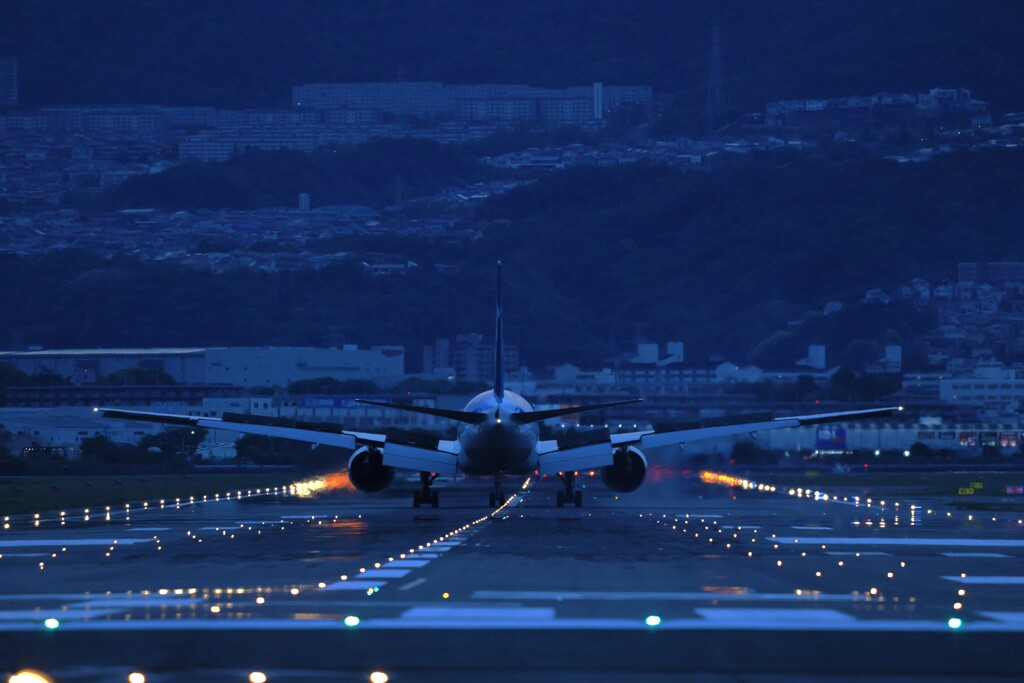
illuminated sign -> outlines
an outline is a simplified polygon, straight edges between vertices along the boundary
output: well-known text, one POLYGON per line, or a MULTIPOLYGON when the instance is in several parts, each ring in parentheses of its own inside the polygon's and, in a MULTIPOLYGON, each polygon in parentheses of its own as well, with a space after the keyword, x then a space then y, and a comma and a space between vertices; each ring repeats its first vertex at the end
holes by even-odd
POLYGON ((816 430, 816 448, 820 451, 841 451, 846 450, 846 432, 845 428, 837 427, 823 427, 816 430))

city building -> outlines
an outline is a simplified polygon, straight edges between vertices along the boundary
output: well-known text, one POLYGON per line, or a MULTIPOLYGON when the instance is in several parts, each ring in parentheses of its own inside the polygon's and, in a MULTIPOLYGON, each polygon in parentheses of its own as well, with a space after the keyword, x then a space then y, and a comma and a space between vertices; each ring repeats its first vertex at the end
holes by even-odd
POLYGON ((357 111, 377 111, 398 120, 417 119, 423 121, 436 121, 451 117, 461 121, 483 121, 508 123, 533 122, 561 125, 590 123, 602 120, 607 114, 627 105, 650 107, 653 98, 651 86, 608 86, 601 83, 560 89, 540 88, 515 84, 446 84, 439 82, 385 82, 381 83, 322 83, 298 85, 293 88, 293 106, 297 109, 357 111))
MULTIPOLYGON (((453 377, 456 382, 491 384, 494 379, 494 345, 490 342, 485 343, 483 335, 475 333, 458 335, 453 343, 448 339, 438 339, 433 346, 424 347, 424 374, 445 378, 453 377)), ((519 367, 519 351, 517 346, 506 344, 503 347, 503 357, 506 374, 519 367)))

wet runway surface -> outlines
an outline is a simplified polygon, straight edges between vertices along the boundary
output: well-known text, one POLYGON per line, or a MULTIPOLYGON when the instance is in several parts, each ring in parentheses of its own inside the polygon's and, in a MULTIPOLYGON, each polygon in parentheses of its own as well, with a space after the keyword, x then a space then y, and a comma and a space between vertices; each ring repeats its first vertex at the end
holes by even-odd
POLYGON ((399 489, 377 496, 343 492, 310 499, 242 492, 216 500, 157 504, 114 511, 78 511, 12 519, 0 534, 0 669, 7 676, 25 667, 44 671, 56 681, 126 681, 130 672, 144 672, 147 681, 244 681, 256 670, 272 681, 368 680, 372 671, 384 671, 393 680, 519 680, 532 676, 576 680, 676 680, 680 671, 697 681, 1017 680, 1024 665, 1024 522, 1020 513, 957 511, 941 500, 884 500, 857 492, 715 486, 671 480, 650 483, 634 495, 616 496, 598 484, 586 487, 584 508, 555 508, 556 481, 532 482, 497 512, 486 507, 487 482, 459 482, 441 490, 441 508, 410 508, 411 492, 399 489))

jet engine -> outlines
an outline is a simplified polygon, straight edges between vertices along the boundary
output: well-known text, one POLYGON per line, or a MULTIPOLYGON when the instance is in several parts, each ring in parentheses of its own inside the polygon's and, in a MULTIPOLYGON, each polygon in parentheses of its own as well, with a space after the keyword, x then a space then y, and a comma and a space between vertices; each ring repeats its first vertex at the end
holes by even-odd
POLYGON ((388 487, 394 480, 396 471, 394 467, 385 466, 382 461, 383 457, 381 451, 375 448, 361 447, 355 451, 349 460, 348 465, 349 479, 356 488, 363 492, 374 493, 381 491, 388 487))
POLYGON ((645 480, 647 469, 647 461, 642 451, 634 446, 625 447, 615 450, 613 464, 600 468, 601 477, 607 488, 620 493, 628 493, 637 490, 645 480))

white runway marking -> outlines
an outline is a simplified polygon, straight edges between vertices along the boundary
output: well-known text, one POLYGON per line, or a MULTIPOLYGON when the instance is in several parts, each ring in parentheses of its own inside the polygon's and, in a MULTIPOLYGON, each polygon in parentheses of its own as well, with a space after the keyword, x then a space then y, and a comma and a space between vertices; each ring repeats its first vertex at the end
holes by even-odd
POLYGON ((983 617, 995 620, 1003 623, 1016 625, 1024 627, 1024 612, 1012 612, 990 611, 979 611, 978 614, 983 617))
POLYGON ((826 551, 825 555, 836 556, 890 556, 892 554, 878 551, 826 551))
POLYGON ((760 627, 804 625, 811 623, 819 626, 828 624, 856 622, 855 617, 834 610, 824 609, 783 609, 761 608, 701 608, 693 610, 707 620, 722 623, 729 623, 739 627, 747 627, 754 625, 760 627))
POLYGON ((396 560, 387 563, 386 567, 391 568, 397 568, 401 567, 412 568, 417 568, 425 566, 430 563, 428 559, 418 559, 414 560, 410 559, 396 560))
POLYGON ((21 621, 29 621, 41 624, 46 618, 56 617, 61 620, 82 619, 123 613, 123 610, 95 609, 68 609, 59 608, 55 609, 41 609, 6 611, 0 611, 0 620, 21 621))
POLYGON ((454 607, 415 607, 409 609, 401 615, 401 620, 420 620, 441 621, 445 623, 456 622, 473 622, 502 620, 518 623, 525 621, 552 620, 556 617, 554 608, 538 607, 454 607))
POLYGON ((169 527, 135 527, 130 525, 125 528, 125 531, 132 532, 157 532, 169 531, 173 530, 169 527))
POLYGON ((601 601, 753 601, 776 602, 854 602, 864 600, 863 596, 856 596, 851 593, 830 594, 792 593, 755 593, 667 592, 644 592, 624 591, 610 592, 588 591, 568 592, 546 591, 503 591, 485 590, 472 593, 473 599, 494 600, 537 600, 574 601, 580 600, 601 601))
POLYGON ((3 557, 7 558, 22 557, 49 557, 53 553, 45 552, 43 553, 4 553, 3 557))
MULTIPOLYGON (((482 628, 517 630, 596 630, 651 631, 642 619, 602 619, 548 618, 520 619, 510 614, 491 618, 399 618, 363 619, 358 627, 362 630, 416 629, 429 630, 476 630, 482 628)), ((656 630, 685 631, 694 630, 747 631, 751 630, 766 631, 917 632, 948 633, 950 629, 945 620, 827 619, 819 621, 813 619, 739 624, 729 619, 690 618, 664 620, 656 630)), ((124 632, 129 631, 235 631, 242 632, 274 630, 335 631, 343 626, 340 619, 206 619, 201 619, 68 621, 61 624, 60 631, 124 632)), ((960 628, 961 632, 987 633, 992 632, 1024 633, 1024 622, 1008 615, 1000 621, 969 621, 960 628)), ((0 631, 38 631, 42 628, 37 620, 0 620, 0 631)))
POLYGON ((969 558, 1009 558, 1012 556, 999 553, 973 552, 945 552, 940 554, 948 557, 969 558))
POLYGON ((834 530, 833 527, 823 526, 799 526, 795 525, 790 528, 797 530, 834 530))
POLYGON ((392 578, 402 578, 411 572, 411 569, 389 569, 383 568, 381 569, 371 569, 359 575, 361 579, 392 578))
POLYGON ((32 547, 67 546, 99 546, 122 545, 129 545, 141 543, 152 543, 154 539, 111 539, 98 538, 94 539, 57 539, 47 540, 33 539, 11 540, 0 540, 0 547, 32 547))
POLYGON ((349 581, 339 581, 328 585, 320 590, 358 590, 365 591, 377 587, 382 587, 388 583, 385 581, 371 581, 351 580, 349 581))
POLYGON ((409 582, 399 587, 399 590, 406 591, 416 587, 426 582, 426 578, 420 578, 409 582))
POLYGON ((440 557, 440 555, 436 553, 418 552, 413 555, 416 558, 427 560, 425 559, 436 559, 440 557))
POLYGON ((159 595, 112 598, 93 596, 91 599, 72 604, 76 606, 96 608, 117 607, 123 608, 148 607, 172 607, 180 605, 196 604, 204 602, 204 599, 181 596, 159 595))
POLYGON ((773 539, 776 543, 799 544, 859 545, 912 546, 986 547, 1024 547, 1024 540, 964 538, 886 538, 870 536, 864 537, 780 537, 773 539))
POLYGON ((987 585, 1024 585, 1024 576, 975 576, 969 575, 965 577, 957 576, 943 576, 942 578, 947 580, 964 584, 987 585))

